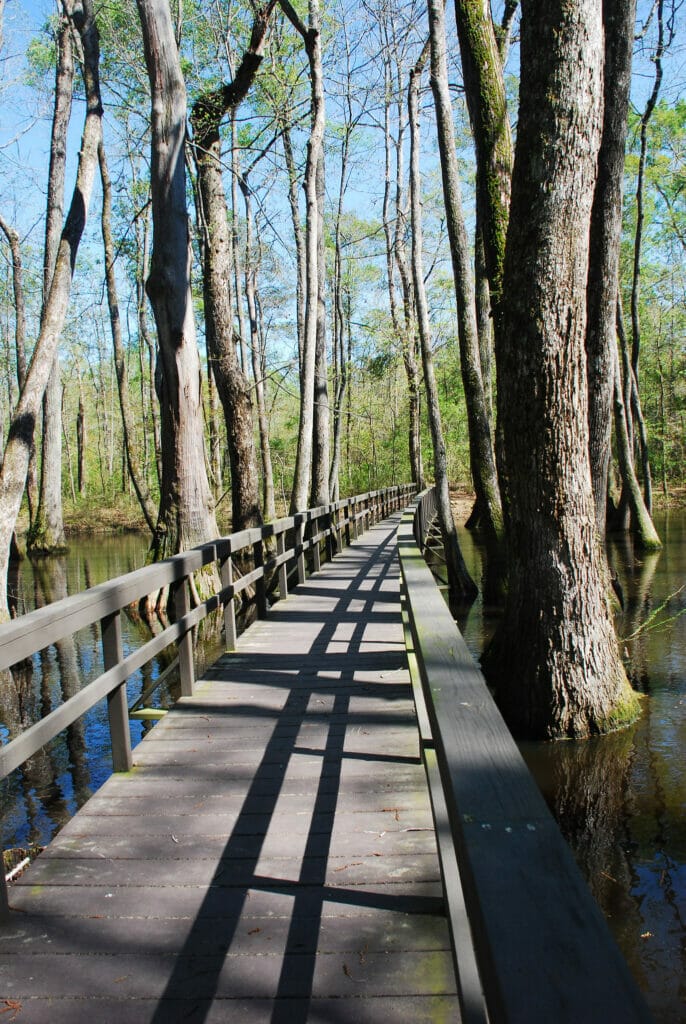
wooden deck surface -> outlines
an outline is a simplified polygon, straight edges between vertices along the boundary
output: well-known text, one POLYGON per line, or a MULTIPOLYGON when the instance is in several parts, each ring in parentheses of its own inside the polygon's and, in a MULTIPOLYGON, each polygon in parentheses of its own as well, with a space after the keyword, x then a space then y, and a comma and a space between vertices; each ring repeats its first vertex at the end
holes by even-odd
POLYGON ((0 1007, 2 1024, 81 1022, 267 1022, 271 1024, 423 1024, 460 1021, 433 830, 403 645, 393 518, 365 533, 240 637, 237 652, 223 656, 196 685, 195 697, 183 699, 134 751, 134 771, 109 778, 11 890, 12 923, 0 930, 0 1007))

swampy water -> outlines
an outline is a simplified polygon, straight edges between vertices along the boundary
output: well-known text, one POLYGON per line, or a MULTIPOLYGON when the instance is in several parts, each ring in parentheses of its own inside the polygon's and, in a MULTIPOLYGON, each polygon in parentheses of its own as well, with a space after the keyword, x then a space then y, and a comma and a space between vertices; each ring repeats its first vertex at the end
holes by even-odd
MULTIPOLYGON (((635 551, 629 539, 613 539, 608 553, 624 592, 624 607, 617 624, 629 673, 636 688, 646 695, 642 719, 630 729, 595 741, 526 746, 523 751, 572 849, 659 1024, 686 1021, 686 652, 686 512, 670 513, 656 517, 664 550, 648 557, 635 551)), ((44 845, 111 772, 106 710, 101 705, 53 741, 20 770, 0 785, 3 848, 44 845)), ((99 633, 95 627, 36 655, 0 694, 0 741, 4 743, 102 671, 99 633)), ((76 539, 67 557, 22 562, 15 587, 19 609, 28 610, 140 567, 145 561, 146 539, 135 535, 76 539)), ((460 624, 472 652, 478 658, 497 622, 497 612, 478 599, 460 624)), ((157 661, 128 682, 130 704, 165 668, 165 661, 157 661)), ((474 578, 482 575, 481 553, 472 536, 461 530, 461 544, 474 578)), ((123 617, 124 650, 137 646, 149 634, 140 621, 123 617)), ((173 673, 154 696, 155 707, 173 701, 175 681, 173 673)), ((132 742, 139 742, 148 724, 132 722, 132 742)), ((210 650, 203 653, 210 662, 217 653, 210 650)))
MULTIPOLYGON (((656 516, 656 525, 664 546, 659 553, 647 555, 637 552, 630 538, 612 538, 608 553, 624 594, 624 610, 616 620, 627 670, 635 688, 646 695, 642 717, 632 728, 590 741, 522 745, 522 750, 647 1000, 656 1021, 665 1024, 686 1022, 686 513, 680 511, 656 516)), ((479 598, 460 625, 470 649, 477 659, 497 624, 497 611, 484 606, 479 598)), ((471 573, 479 580, 482 555, 469 534, 461 532, 461 541, 471 573)))

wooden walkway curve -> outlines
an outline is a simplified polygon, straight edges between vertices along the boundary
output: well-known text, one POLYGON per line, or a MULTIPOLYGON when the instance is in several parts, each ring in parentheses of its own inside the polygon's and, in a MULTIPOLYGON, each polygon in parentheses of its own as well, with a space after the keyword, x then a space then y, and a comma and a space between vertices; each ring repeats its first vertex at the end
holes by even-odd
POLYGON ((219 660, 134 751, 134 770, 110 777, 11 890, 12 921, 0 933, 0 1020, 28 1022, 240 1022, 347 1024, 460 1021, 434 834, 403 643, 395 537, 398 514, 368 530, 241 636, 236 651, 219 660))

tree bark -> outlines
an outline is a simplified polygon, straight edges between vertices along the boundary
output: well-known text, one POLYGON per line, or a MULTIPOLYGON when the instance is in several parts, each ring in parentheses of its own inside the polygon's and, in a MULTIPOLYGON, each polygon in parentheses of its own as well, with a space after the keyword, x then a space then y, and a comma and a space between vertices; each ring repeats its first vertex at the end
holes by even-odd
POLYGON ((285 14, 303 38, 309 64, 311 92, 311 123, 304 183, 306 195, 306 281, 305 326, 301 372, 301 389, 298 436, 295 468, 290 507, 292 513, 307 508, 313 448, 313 429, 319 293, 318 259, 319 205, 317 191, 317 169, 323 146, 325 111, 322 66, 319 0, 309 0, 309 29, 304 25, 288 0, 279 0, 285 14))
POLYGON ((325 192, 324 169, 324 155, 322 146, 316 173, 318 210, 317 229, 317 335, 314 378, 313 437, 312 450, 312 480, 310 498, 311 508, 329 504, 330 442, 329 433, 330 415, 328 383, 326 313, 325 297, 326 285, 326 274, 324 232, 324 196, 325 192))
POLYGON ((284 118, 278 118, 278 124, 280 129, 288 178, 288 191, 290 212, 296 250, 296 321, 299 374, 302 382, 303 351, 305 331, 305 297, 307 288, 306 267, 306 247, 301 225, 298 195, 298 183, 292 144, 290 127, 284 118))
POLYGON ((607 492, 612 418, 614 363, 616 347, 616 313, 621 233, 623 172, 630 84, 633 31, 635 20, 635 0, 603 0, 603 15, 605 30, 604 99, 603 127, 591 221, 589 268, 587 292, 587 323, 586 346, 589 400, 589 450, 597 526, 600 537, 604 540, 606 529, 607 492))
POLYGON ((87 104, 74 193, 61 237, 49 296, 24 386, 16 408, 13 413, 0 476, 0 620, 8 615, 6 585, 10 543, 23 495, 36 419, 47 382, 66 314, 74 265, 83 231, 97 164, 97 151, 102 129, 102 112, 98 76, 98 37, 90 0, 82 0, 82 4, 69 12, 81 37, 84 51, 84 76, 87 104))
POLYGON ((261 63, 268 25, 275 2, 270 2, 256 12, 250 43, 232 82, 204 94, 194 104, 191 118, 194 134, 194 154, 197 168, 203 236, 204 290, 207 345, 212 359, 212 367, 224 412, 231 470, 232 496, 232 530, 237 531, 262 524, 259 494, 259 480, 253 432, 253 416, 249 381, 239 362, 234 336, 231 294, 226 284, 235 269, 232 257, 228 212, 222 177, 220 123, 228 112, 234 113, 247 94, 261 63))
POLYGON ((431 48, 431 83, 435 103, 447 227, 450 245, 456 299, 461 372, 467 413, 471 472, 477 502, 480 507, 481 520, 490 544, 497 544, 502 538, 503 522, 494 451, 482 379, 474 284, 471 267, 471 256, 463 214, 454 133, 452 107, 449 90, 445 35, 444 0, 428 0, 431 48))
POLYGON ((512 165, 512 144, 503 73, 503 67, 488 0, 454 0, 465 92, 476 150, 476 165, 477 219, 481 229, 493 311, 497 332, 509 211, 512 165))
POLYGON ((636 718, 639 703, 624 673, 607 598, 608 581, 597 532, 588 453, 588 399, 584 342, 590 218, 601 123, 603 40, 600 6, 595 0, 528 0, 522 6, 520 107, 503 291, 503 334, 496 352, 498 363, 498 412, 502 426, 508 486, 506 513, 509 585, 503 620, 482 664, 510 727, 517 735, 549 739, 608 731, 636 718))
MULTIPOLYGON (((111 228, 112 196, 111 181, 104 146, 101 140, 98 153, 101 181, 103 191, 101 225, 104 250, 106 283, 120 410, 122 418, 123 440, 127 468, 140 506, 151 534, 156 530, 156 509, 138 458, 135 440, 133 414, 131 410, 126 356, 122 336, 115 270, 115 251, 111 228)), ((79 473, 79 490, 81 494, 81 478, 79 473)))
POLYGON ((384 51, 384 76, 386 100, 384 109, 385 179, 383 210, 389 301, 394 332, 400 344, 408 388, 408 450, 411 476, 418 490, 424 489, 425 484, 421 442, 421 382, 417 354, 417 334, 414 298, 404 239, 407 216, 403 196, 404 162, 403 157, 406 120, 401 79, 401 57, 391 14, 390 37, 387 23, 381 22, 386 37, 384 51), (397 125, 397 138, 394 143, 391 134, 391 101, 396 93, 397 125), (395 266, 399 273, 402 298, 402 320, 399 314, 395 290, 395 266), (394 196, 391 203, 393 151, 395 155, 394 196))
POLYGON ((622 374, 616 342, 611 349, 615 432, 619 469, 622 481, 622 502, 626 502, 630 511, 630 525, 636 535, 639 546, 648 551, 659 550, 662 545, 643 497, 634 466, 631 437, 629 408, 631 391, 631 384, 627 384, 633 374, 621 311, 621 302, 616 302, 617 332, 621 349, 624 375, 624 388, 622 384, 622 374))
POLYGON ((426 392, 428 413, 433 445, 437 510, 445 554, 450 592, 455 599, 474 598, 478 590, 468 572, 461 553, 450 502, 446 451, 432 357, 429 319, 422 262, 423 235, 422 231, 421 188, 419 165, 419 128, 418 97, 422 69, 428 56, 428 44, 410 74, 408 102, 411 144, 410 181, 412 240, 412 271, 426 392))
POLYGON ((250 342, 254 382, 257 404, 259 438, 262 467, 262 485, 264 515, 267 521, 273 521, 276 517, 275 500, 269 431, 264 385, 264 372, 262 354, 262 341, 259 330, 256 288, 256 277, 257 269, 253 261, 253 216, 249 185, 243 177, 240 184, 244 197, 246 216, 246 236, 245 287, 250 327, 250 342))
POLYGON ((161 413, 162 455, 162 475, 159 512, 150 555, 157 560, 214 538, 218 534, 213 501, 205 467, 204 436, 200 390, 200 370, 190 282, 191 252, 186 204, 184 150, 186 131, 186 94, 168 0, 137 0, 151 91, 152 129, 151 189, 153 224, 153 244, 150 271, 146 287, 154 312, 158 337, 158 381, 161 413))
MULTIPOLYGON (((71 114, 74 72, 74 61, 70 22, 65 7, 61 13, 57 39, 57 63, 55 81, 55 93, 50 152, 43 272, 42 317, 50 290, 63 219, 67 134, 71 114)), ((65 551, 67 547, 64 533, 62 499, 62 432, 61 428, 62 392, 59 356, 56 352, 43 400, 43 414, 39 503, 35 518, 31 523, 27 539, 28 550, 45 554, 65 551)))

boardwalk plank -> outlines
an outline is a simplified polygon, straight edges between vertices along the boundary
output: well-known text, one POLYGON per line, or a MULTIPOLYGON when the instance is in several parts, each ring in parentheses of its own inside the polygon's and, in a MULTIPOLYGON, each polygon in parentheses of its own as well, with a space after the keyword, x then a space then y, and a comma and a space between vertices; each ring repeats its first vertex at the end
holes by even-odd
POLYGON ((135 750, 133 771, 109 779, 11 889, 12 921, 0 939, 0 998, 20 1003, 22 1022, 91 1022, 258 1021, 273 1024, 374 1024, 458 1021, 459 1013, 435 842, 404 655, 392 522, 375 527, 241 636, 237 652, 223 657, 203 675, 192 698, 183 698, 135 750))

